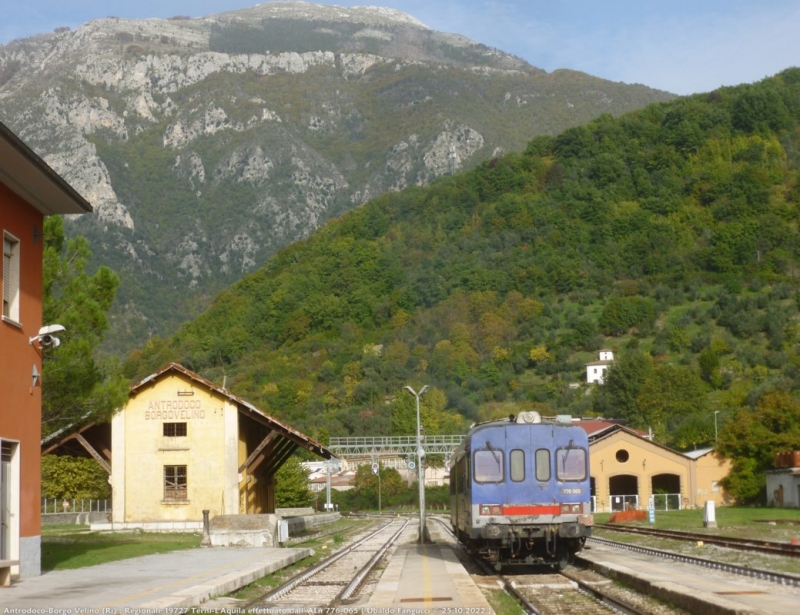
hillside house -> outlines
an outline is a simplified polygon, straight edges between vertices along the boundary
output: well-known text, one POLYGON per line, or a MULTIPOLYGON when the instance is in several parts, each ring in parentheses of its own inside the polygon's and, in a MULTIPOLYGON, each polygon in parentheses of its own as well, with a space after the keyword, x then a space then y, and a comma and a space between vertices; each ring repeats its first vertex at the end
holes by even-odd
POLYGON ((607 370, 614 360, 613 351, 609 349, 603 349, 599 351, 599 359, 595 361, 586 364, 586 381, 590 384, 603 384, 607 370))
POLYGON ((0 473, 0 585, 8 585, 12 578, 40 575, 41 569, 41 518, 40 514, 41 472, 40 444, 41 438, 41 393, 42 349, 39 336, 42 325, 43 253, 43 222, 46 215, 89 213, 92 206, 8 128, 0 122, 0 225, 3 237, 3 265, 2 274, 3 302, 0 330, 0 473))

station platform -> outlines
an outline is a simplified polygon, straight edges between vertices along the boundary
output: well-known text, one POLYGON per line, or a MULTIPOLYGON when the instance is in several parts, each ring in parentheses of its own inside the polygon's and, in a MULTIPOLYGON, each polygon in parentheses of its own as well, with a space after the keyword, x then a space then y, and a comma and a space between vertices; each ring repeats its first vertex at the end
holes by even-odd
MULTIPOLYGON (((14 613, 13 609, 43 609, 47 613, 58 613, 56 609, 76 613, 82 612, 110 614, 169 613, 171 608, 197 606, 213 597, 228 594, 262 577, 311 555, 311 548, 248 548, 212 547, 183 550, 128 559, 80 569, 48 572, 40 576, 21 579, 10 586, 0 588, 0 602, 4 613, 14 613)), ((38 612, 26 610, 20 613, 38 612)))
POLYGON ((590 541, 588 549, 581 552, 580 557, 591 562, 603 574, 615 578, 626 585, 694 613, 706 613, 710 615, 797 615, 800 602, 800 588, 742 576, 679 562, 597 544, 590 541))
POLYGON ((423 613, 447 612, 451 608, 470 608, 472 613, 490 615, 492 610, 481 591, 458 560, 452 548, 444 544, 406 544, 398 547, 382 575, 367 604, 361 606, 366 613, 377 613, 390 608, 396 613, 410 612, 423 613))

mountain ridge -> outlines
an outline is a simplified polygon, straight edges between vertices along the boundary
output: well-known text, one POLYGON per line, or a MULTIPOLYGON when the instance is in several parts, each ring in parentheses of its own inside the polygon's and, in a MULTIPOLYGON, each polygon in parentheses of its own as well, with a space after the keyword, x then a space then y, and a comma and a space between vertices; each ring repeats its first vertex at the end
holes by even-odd
POLYGON ((643 86, 616 84, 571 71, 544 72, 515 57, 451 34, 438 33, 399 11, 284 3, 275 3, 193 19, 145 20, 99 19, 71 31, 63 30, 0 46, 0 117, 96 207, 96 216, 69 221, 68 232, 86 235, 94 251, 93 262, 107 264, 119 272, 122 282, 106 349, 112 353, 128 350, 154 334, 166 334, 205 305, 215 293, 264 262, 276 250, 308 234, 337 215, 388 190, 423 184, 523 146, 535 134, 553 134, 603 113, 616 114, 673 96, 643 86))

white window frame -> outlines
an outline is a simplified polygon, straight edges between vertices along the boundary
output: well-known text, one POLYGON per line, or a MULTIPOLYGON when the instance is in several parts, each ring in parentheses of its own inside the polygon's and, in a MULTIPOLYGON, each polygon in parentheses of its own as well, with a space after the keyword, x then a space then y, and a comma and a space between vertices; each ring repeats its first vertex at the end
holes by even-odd
POLYGON ((20 324, 20 240, 4 230, 3 237, 3 308, 2 315, 3 321, 18 325, 20 324))

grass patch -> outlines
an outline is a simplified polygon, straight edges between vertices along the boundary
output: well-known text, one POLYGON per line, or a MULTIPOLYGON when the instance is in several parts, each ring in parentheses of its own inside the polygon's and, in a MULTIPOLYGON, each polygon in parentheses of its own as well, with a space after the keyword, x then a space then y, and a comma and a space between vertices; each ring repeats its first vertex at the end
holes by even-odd
POLYGON ((201 534, 167 533, 106 533, 92 532, 82 526, 42 526, 42 571, 73 569, 152 554, 199 547, 201 539, 201 534))
POLYGON ((499 590, 484 590, 484 595, 492 608, 495 615, 525 615, 525 611, 516 599, 507 592, 499 590))

